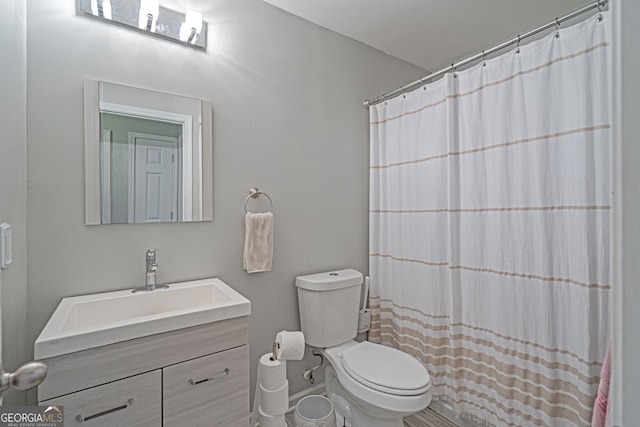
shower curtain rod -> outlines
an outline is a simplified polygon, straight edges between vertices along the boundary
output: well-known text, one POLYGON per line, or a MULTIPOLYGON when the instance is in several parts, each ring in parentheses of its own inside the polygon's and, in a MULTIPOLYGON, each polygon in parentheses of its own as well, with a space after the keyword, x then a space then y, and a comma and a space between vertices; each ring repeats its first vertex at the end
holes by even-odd
POLYGON ((379 96, 370 100, 366 100, 362 103, 366 110, 371 106, 393 98, 404 93, 408 92, 449 72, 455 71, 459 68, 479 60, 484 59, 489 55, 514 44, 519 45, 521 41, 525 39, 552 28, 558 29, 560 24, 592 10, 597 8, 600 10, 607 5, 609 0, 598 0, 559 18, 557 18, 553 21, 524 33, 491 48, 483 51, 477 54, 462 60, 436 72, 430 74, 415 81, 390 92, 379 96))

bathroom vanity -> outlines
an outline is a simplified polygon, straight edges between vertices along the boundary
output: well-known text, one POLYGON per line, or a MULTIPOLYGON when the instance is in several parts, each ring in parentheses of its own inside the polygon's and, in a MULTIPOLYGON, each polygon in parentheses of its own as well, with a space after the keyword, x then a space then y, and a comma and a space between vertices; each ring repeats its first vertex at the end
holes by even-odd
POLYGON ((128 291, 100 294, 97 301, 94 296, 77 297, 62 302, 36 342, 36 357, 48 365, 48 377, 38 388, 39 405, 64 405, 65 425, 124 426, 132 427, 249 426, 249 371, 248 326, 249 302, 216 278, 182 284, 172 284, 168 290, 157 290, 139 296, 128 291), (188 300, 193 292, 201 300, 197 310, 166 308, 162 312, 133 317, 82 328, 74 328, 74 322, 84 314, 80 304, 89 302, 93 317, 100 317, 99 304, 117 304, 123 311, 129 301, 134 300, 133 306, 143 306, 151 299, 155 306, 162 305, 159 299, 166 298, 176 305, 181 298, 188 300), (203 292, 216 292, 221 289, 237 299, 223 302, 221 294, 211 298, 219 305, 217 309, 208 304, 203 306, 203 292), (166 318, 172 318, 170 330, 158 329, 166 318), (193 290, 202 286, 215 286, 216 290, 193 290), (105 334, 103 330, 111 330, 121 327, 118 333, 105 334), (181 328, 175 330, 175 324, 183 324, 181 328), (220 317, 220 310, 227 313, 220 317), (64 343, 64 352, 59 346, 64 343))

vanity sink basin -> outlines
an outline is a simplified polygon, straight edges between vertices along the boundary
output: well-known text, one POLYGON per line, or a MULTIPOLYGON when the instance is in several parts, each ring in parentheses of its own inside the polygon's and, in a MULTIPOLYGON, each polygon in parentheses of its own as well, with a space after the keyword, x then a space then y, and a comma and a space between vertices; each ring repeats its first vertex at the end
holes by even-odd
POLYGON ((130 290, 95 294, 65 298, 61 302, 35 342, 34 353, 36 359, 48 358, 141 337, 227 319, 249 315, 251 311, 251 302, 217 278, 169 284, 168 289, 156 289, 152 291, 134 293, 130 290))

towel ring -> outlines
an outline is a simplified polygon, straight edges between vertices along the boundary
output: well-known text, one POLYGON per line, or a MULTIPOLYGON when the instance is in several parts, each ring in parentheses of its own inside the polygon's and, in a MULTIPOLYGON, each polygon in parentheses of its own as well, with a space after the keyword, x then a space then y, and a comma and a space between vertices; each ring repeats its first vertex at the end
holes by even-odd
POLYGON ((260 196, 261 195, 265 196, 268 199, 269 203, 269 209, 268 213, 273 211, 273 204, 271 199, 269 195, 259 189, 260 188, 255 187, 251 188, 249 194, 246 198, 244 202, 244 208, 245 214, 248 213, 247 206, 248 202, 250 198, 254 198, 254 199, 260 196))

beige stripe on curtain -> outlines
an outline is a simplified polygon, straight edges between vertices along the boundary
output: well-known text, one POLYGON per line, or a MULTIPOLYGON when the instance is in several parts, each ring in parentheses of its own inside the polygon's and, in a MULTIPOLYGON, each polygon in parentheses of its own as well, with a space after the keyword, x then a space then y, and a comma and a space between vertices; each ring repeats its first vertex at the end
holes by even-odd
POLYGON ((558 39, 553 34, 454 75, 449 75, 416 91, 370 108, 371 157, 370 162, 370 259, 372 324, 369 339, 396 347, 422 360, 432 376, 435 399, 443 400, 459 416, 498 426, 589 426, 608 335, 608 319, 611 194, 610 176, 610 16, 605 12, 601 21, 593 17, 561 31, 558 39))

